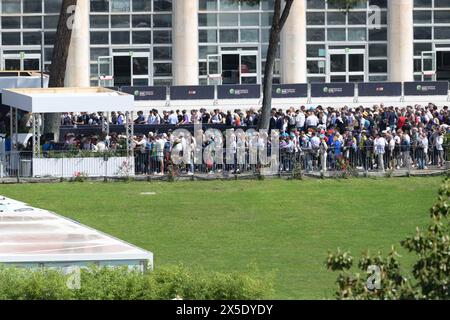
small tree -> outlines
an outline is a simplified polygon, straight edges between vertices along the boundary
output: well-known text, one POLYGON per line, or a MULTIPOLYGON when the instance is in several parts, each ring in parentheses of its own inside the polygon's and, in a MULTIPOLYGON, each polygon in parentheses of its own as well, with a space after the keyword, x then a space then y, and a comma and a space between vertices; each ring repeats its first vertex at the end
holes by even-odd
POLYGON ((348 253, 339 251, 335 254, 330 253, 326 262, 327 269, 340 272, 337 281, 339 288, 336 294, 337 299, 450 299, 450 190, 449 179, 447 178, 440 190, 438 200, 431 210, 431 223, 425 231, 417 227, 416 234, 401 242, 402 246, 410 252, 416 253, 418 259, 412 269, 413 279, 409 279, 401 273, 397 253, 393 247, 389 256, 384 257, 379 253, 373 257, 368 253, 363 256, 358 265, 359 269, 366 274, 368 270, 380 272, 375 277, 367 279, 359 273, 353 274, 350 270, 353 265, 353 257, 348 253), (367 286, 374 283, 370 280, 377 280, 376 286, 367 286))

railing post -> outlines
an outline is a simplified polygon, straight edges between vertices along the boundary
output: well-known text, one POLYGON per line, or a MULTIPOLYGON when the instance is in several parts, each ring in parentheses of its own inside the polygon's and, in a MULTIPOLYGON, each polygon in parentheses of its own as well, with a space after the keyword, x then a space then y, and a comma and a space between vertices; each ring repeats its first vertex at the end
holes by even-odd
MULTIPOLYGON (((16 168, 17 176, 17 183, 20 183, 20 152, 18 151, 16 151, 16 156, 17 162, 16 167, 17 169, 16 168)), ((17 134, 16 135, 17 137, 17 134)))

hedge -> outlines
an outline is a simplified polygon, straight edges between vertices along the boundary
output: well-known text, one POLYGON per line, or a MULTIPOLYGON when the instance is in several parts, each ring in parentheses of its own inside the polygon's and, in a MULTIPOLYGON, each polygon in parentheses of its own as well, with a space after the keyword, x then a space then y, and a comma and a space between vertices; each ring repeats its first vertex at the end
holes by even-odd
POLYGON ((273 278, 270 274, 263 276, 257 273, 228 273, 208 272, 200 268, 190 269, 183 266, 163 267, 156 270, 147 272, 131 271, 127 268, 107 268, 91 267, 82 269, 80 275, 80 289, 70 289, 68 285, 69 275, 64 275, 61 270, 40 268, 41 269, 28 269, 0 266, 0 300, 171 300, 179 297, 185 300, 258 300, 271 298, 273 291, 273 278))

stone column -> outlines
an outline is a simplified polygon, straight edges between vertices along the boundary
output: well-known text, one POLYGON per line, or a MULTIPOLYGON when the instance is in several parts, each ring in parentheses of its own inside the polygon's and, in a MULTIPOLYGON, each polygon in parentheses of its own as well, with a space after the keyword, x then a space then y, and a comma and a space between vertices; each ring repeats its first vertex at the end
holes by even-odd
POLYGON ((173 85, 198 85, 199 81, 199 50, 198 27, 198 11, 199 7, 198 0, 174 0, 173 3, 173 85))
POLYGON ((281 39, 281 80, 283 84, 302 83, 307 83, 307 64, 306 60, 307 56, 306 49, 306 0, 295 0, 293 3, 290 14, 282 32, 281 39))
POLYGON ((76 8, 69 52, 67 63, 65 84, 69 87, 90 87, 90 26, 89 22, 90 8, 90 0, 79 0, 76 8))
POLYGON ((400 82, 414 81, 414 53, 413 42, 414 38, 413 19, 414 0, 388 0, 388 65, 389 81, 400 82))

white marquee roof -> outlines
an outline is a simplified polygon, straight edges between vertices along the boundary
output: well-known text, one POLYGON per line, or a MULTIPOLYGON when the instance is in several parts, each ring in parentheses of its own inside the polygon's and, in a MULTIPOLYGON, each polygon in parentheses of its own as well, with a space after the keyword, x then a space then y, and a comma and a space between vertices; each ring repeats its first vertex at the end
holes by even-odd
POLYGON ((33 263, 93 262, 108 261, 147 261, 153 266, 153 254, 149 252, 90 228, 51 212, 31 207, 23 203, 0 196, 0 263, 10 263, 14 264, 33 263))
POLYGON ((76 112, 91 112, 134 111, 134 97, 128 94, 100 87, 94 87, 90 88, 55 88, 33 89, 4 89, 2 93, 2 104, 33 113, 53 113, 76 112))
MULTIPOLYGON (((0 95, 3 90, 10 88, 41 88, 41 77, 40 73, 30 72, 0 72, 0 95), (19 76, 22 74, 26 74, 26 76, 19 76)), ((44 87, 48 87, 49 79, 48 75, 44 75, 44 87)))

